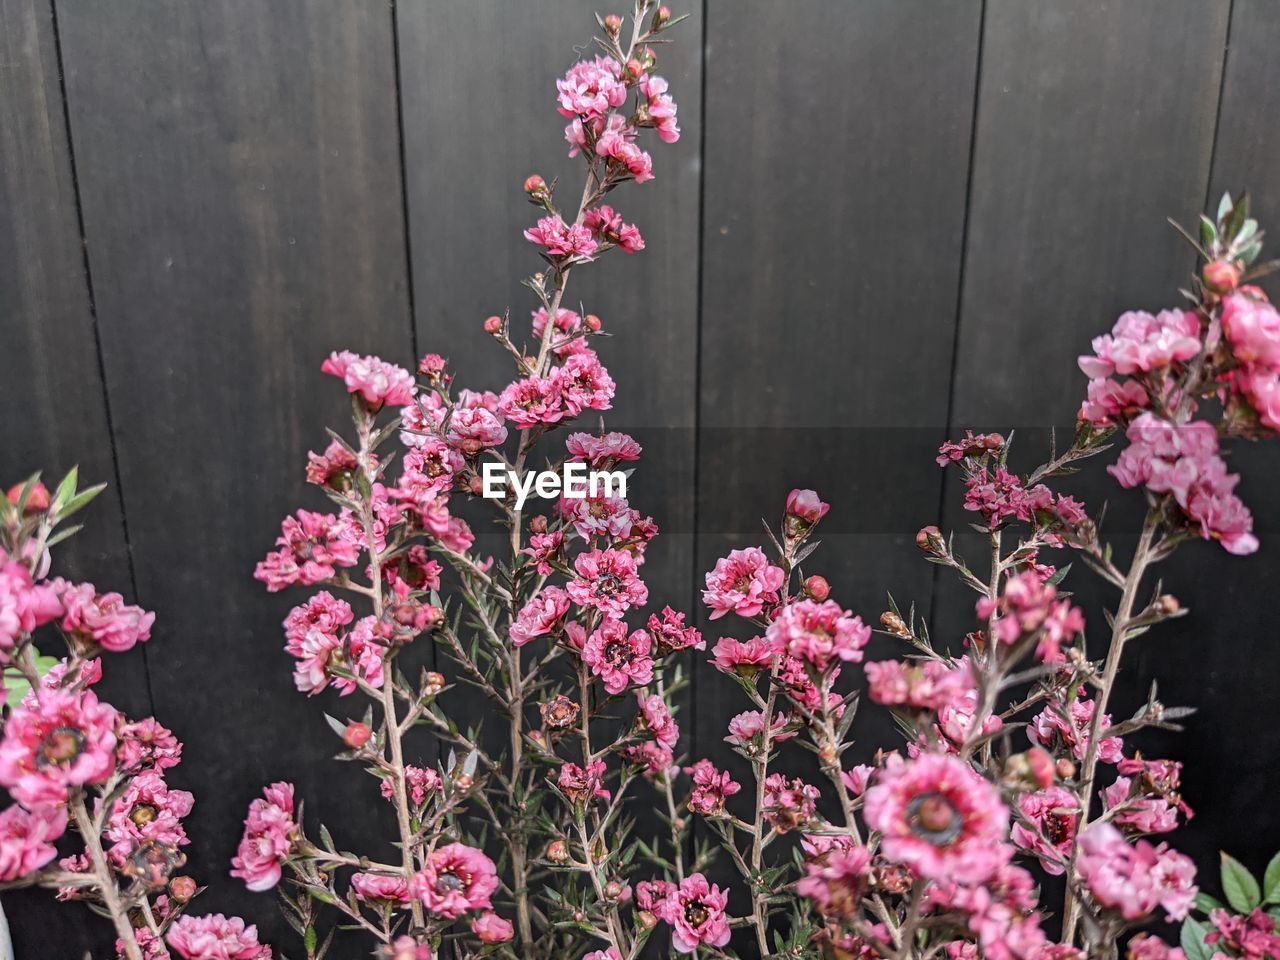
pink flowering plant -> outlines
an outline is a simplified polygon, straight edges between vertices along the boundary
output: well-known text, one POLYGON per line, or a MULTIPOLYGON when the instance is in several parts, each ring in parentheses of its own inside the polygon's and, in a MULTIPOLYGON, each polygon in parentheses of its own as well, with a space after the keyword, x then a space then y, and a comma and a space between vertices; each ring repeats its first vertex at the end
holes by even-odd
POLYGON ((273 783, 252 803, 231 872, 252 890, 277 889, 310 959, 326 953, 321 912, 368 935, 381 956, 635 957, 654 925, 640 922, 628 876, 637 858, 671 866, 682 877, 684 840, 672 790, 679 733, 671 698, 681 685, 680 657, 703 646, 699 633, 671 608, 646 614, 645 553, 658 528, 609 484, 576 497, 567 489, 546 513, 525 506, 536 465, 567 474, 571 466, 624 478, 643 451, 633 437, 604 430, 599 415, 612 407, 616 386, 595 348, 603 326, 598 316, 567 306, 569 276, 616 249, 631 255, 644 249, 643 237, 607 200, 620 185, 655 179, 645 139, 678 140, 677 108, 656 68, 655 47, 677 21, 666 8, 637 0, 630 20, 602 16, 594 54, 573 65, 555 87, 570 152, 583 166, 582 188, 572 207, 560 207, 554 185, 531 175, 523 188, 538 214, 524 234, 544 264, 524 282, 535 298, 530 325, 495 314, 483 328, 513 359, 514 378, 494 392, 456 388, 447 360, 434 352, 420 359, 415 374, 379 358, 336 352, 320 367, 351 395, 352 426, 310 456, 305 475, 332 503, 330 513, 301 509, 284 521, 275 547, 254 574, 272 592, 299 586, 311 591, 282 624, 298 691, 311 696, 330 688, 352 698, 347 719, 327 718, 342 746, 337 757, 374 775, 371 799, 394 810, 393 859, 346 850, 326 828, 309 829, 291 784, 273 783), (643 791, 669 813, 670 833, 661 852, 632 835, 628 802, 643 791), (506 532, 501 559, 482 556, 463 511, 479 495, 506 532), (499 716, 503 732, 458 721, 477 691, 499 716))
POLYGON ((56 889, 59 901, 81 901, 114 923, 117 955, 126 960, 226 960, 270 960, 272 950, 258 942, 256 929, 237 918, 187 915, 187 906, 201 890, 194 879, 182 873, 188 839, 183 822, 195 804, 193 794, 168 786, 165 773, 182 759, 182 743, 153 717, 134 721, 98 697, 93 688, 102 679, 104 662, 150 639, 155 615, 125 602, 121 595, 51 575, 51 550, 81 528, 66 523, 102 490, 102 485, 78 490, 78 471, 72 470, 51 494, 35 475, 0 498, 0 680, 5 696, 0 743, 0 781, 11 802, 0 813, 0 889, 37 885, 56 889), (66 651, 60 659, 39 653, 37 641, 47 652, 55 642, 66 651))
POLYGON ((1265 891, 1236 861, 1225 860, 1223 879, 1231 910, 1198 892, 1194 863, 1163 839, 1193 814, 1180 795, 1181 763, 1145 757, 1128 743, 1143 728, 1172 729, 1191 709, 1164 706, 1153 693, 1123 720, 1113 696, 1124 654, 1148 630, 1187 611, 1159 585, 1145 586, 1150 570, 1189 541, 1206 540, 1235 555, 1257 550, 1251 516, 1223 459, 1223 441, 1269 439, 1280 425, 1270 404, 1280 370, 1280 316, 1251 280, 1275 266, 1254 267, 1262 239, 1245 200, 1225 199, 1193 243, 1205 262, 1181 308, 1124 314, 1078 363, 1090 380, 1071 446, 1026 474, 1012 470, 1005 436, 972 433, 939 449, 938 465, 959 471, 973 528, 986 544, 987 567, 979 574, 935 526, 922 528, 916 542, 929 560, 949 569, 976 594, 973 622, 959 645, 945 647, 891 601, 877 628, 908 646, 902 659, 864 662, 871 627, 833 599, 829 582, 802 569, 817 545, 809 539, 829 508, 813 491, 794 490, 767 545, 734 550, 707 574, 704 596, 712 621, 733 613, 757 633, 749 641, 724 637, 714 645, 714 666, 738 682, 750 708, 729 721, 727 741, 750 763, 750 782, 741 783, 705 759, 691 765, 687 806, 717 836, 742 889, 740 894, 689 882, 672 885, 651 913, 671 926, 674 949, 729 954, 732 928, 746 927, 740 955, 1041 960, 1127 956, 1132 960, 1276 955, 1276 918, 1262 908, 1280 896, 1280 863, 1269 868, 1265 891), (1126 565, 1083 503, 1053 487, 1082 461, 1106 451, 1116 436, 1127 442, 1107 471, 1125 488, 1142 490, 1147 514, 1126 565), (844 762, 859 695, 855 672, 865 674, 865 699, 892 712, 906 743, 861 765, 844 762), (1061 584, 1076 558, 1119 594, 1115 606, 1090 622, 1106 626, 1101 660, 1085 648, 1086 616, 1061 584), (794 776, 786 745, 806 747, 815 759, 813 782, 794 776), (1142 927, 1161 920, 1186 922, 1176 947, 1142 927), (1041 894, 1045 877, 1060 877, 1061 902, 1041 894))

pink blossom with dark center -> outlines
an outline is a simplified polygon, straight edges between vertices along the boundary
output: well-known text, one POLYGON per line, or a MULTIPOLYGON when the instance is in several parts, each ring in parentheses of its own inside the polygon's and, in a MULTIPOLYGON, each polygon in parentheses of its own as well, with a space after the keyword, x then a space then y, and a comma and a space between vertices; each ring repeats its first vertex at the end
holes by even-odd
POLYGON ((597 250, 597 243, 590 228, 582 224, 567 224, 559 214, 541 217, 535 226, 524 231, 525 238, 531 242, 543 247, 548 257, 556 261, 563 261, 572 258, 584 261, 590 261, 597 250))
POLYGON ((117 730, 117 765, 120 771, 127 775, 134 775, 145 769, 165 770, 174 767, 181 761, 182 745, 173 733, 153 718, 145 718, 141 721, 125 723, 117 730))
MULTIPOLYGON (((416 807, 422 807, 427 801, 428 797, 443 790, 443 781, 435 769, 406 765, 405 770, 405 778, 406 788, 410 802, 416 807)), ((394 784, 390 778, 383 778, 380 784, 380 792, 383 797, 393 801, 395 795, 394 784)))
POLYGON ((630 607, 643 605, 648 600, 648 589, 639 577, 635 557, 627 551, 610 549, 592 551, 580 554, 575 559, 574 566, 577 576, 565 587, 569 596, 577 605, 596 608, 607 617, 614 618, 621 617, 630 607))
POLYGON ((604 777, 607 768, 603 760, 597 760, 588 764, 585 768, 575 763, 567 762, 561 766, 557 779, 557 787, 564 793, 571 803, 578 804, 595 796, 607 802, 611 799, 611 793, 604 785, 604 777))
POLYGON ((592 351, 584 351, 570 356, 552 374, 553 385, 560 393, 567 416, 576 417, 585 410, 605 411, 611 408, 616 386, 606 369, 592 351))
POLYGON ((553 379, 547 379, 534 375, 524 379, 512 382, 500 393, 498 411, 507 421, 521 429, 557 423, 567 415, 558 383, 553 379))
POLYGON ((587 211, 583 220, 583 225, 591 235, 602 243, 613 244, 621 248, 625 253, 634 254, 644 249, 645 242, 638 228, 633 224, 625 223, 620 215, 610 206, 602 204, 587 211))
POLYGON ((1012 852, 1005 842, 1009 814, 994 786, 974 772, 968 764, 952 756, 926 753, 909 762, 893 758, 864 795, 864 813, 868 826, 882 834, 881 852, 887 859, 904 864, 918 877, 969 884, 983 883, 1008 861, 1012 852))
POLYGON ((766 779, 764 785, 764 801, 761 815, 780 834, 787 833, 812 821, 816 815, 816 802, 820 794, 816 788, 797 778, 789 779, 778 773, 772 773, 766 779))
POLYGON ((359 465, 355 455, 337 440, 332 440, 323 455, 309 452, 306 473, 307 482, 332 489, 342 489, 350 480, 359 465))
POLYGON ((853 843, 849 838, 813 838, 817 843, 805 843, 806 857, 804 864, 805 875, 797 882, 796 893, 813 901, 820 912, 829 917, 846 918, 856 914, 870 879, 871 853, 865 846, 853 843))
POLYGON ((181 820, 189 815, 194 805, 194 796, 190 792, 170 788, 159 772, 153 770, 144 772, 133 778, 114 804, 105 832, 112 845, 108 852, 117 865, 123 865, 138 843, 149 840, 175 847, 186 845, 189 841, 181 820))
POLYGON ((552 562, 558 560, 563 560, 564 535, 560 530, 547 533, 533 535, 530 539, 530 546, 520 551, 531 557, 537 571, 542 576, 550 576, 554 569, 552 562))
POLYGON ((473 457, 483 449, 500 445, 507 440, 507 429, 495 413, 483 407, 461 408, 455 407, 449 424, 447 440, 468 457, 473 457))
POLYGON ((537 637, 552 634, 559 631, 563 625, 563 620, 570 607, 571 602, 568 594, 562 588, 551 586, 545 588, 531 599, 522 607, 509 629, 509 636, 514 647, 520 647, 530 642, 537 637))
POLYGON ((685 614, 675 610, 668 605, 663 608, 661 615, 651 614, 647 622, 648 629, 653 639, 657 656, 663 656, 686 649, 705 650, 705 643, 699 630, 692 626, 685 626, 685 614))
POLYGON ((605 689, 610 695, 617 695, 631 685, 642 686, 651 682, 653 676, 652 643, 648 633, 641 628, 629 633, 625 624, 616 620, 606 620, 588 638, 582 653, 583 660, 590 668, 592 673, 603 681, 605 689))
POLYGON ((826 671, 835 660, 858 662, 862 659, 862 649, 870 639, 871 631, 860 618, 843 609, 835 601, 829 600, 820 603, 810 600, 801 600, 782 609, 772 624, 767 629, 766 638, 776 649, 809 664, 820 672, 826 671))
POLYGON ((693 953, 703 944, 721 948, 730 940, 730 930, 726 911, 728 894, 717 886, 709 883, 702 873, 694 873, 682 881, 677 888, 655 907, 654 914, 672 927, 672 944, 677 953, 693 953))
POLYGON ((728 772, 717 770, 709 760, 701 759, 691 766, 685 768, 685 772, 690 775, 693 781, 693 788, 688 804, 688 809, 692 812, 705 816, 717 816, 723 813, 726 799, 738 793, 742 786, 732 779, 728 772))
POLYGON ((456 919, 467 912, 492 909, 491 896, 498 886, 498 879, 494 862, 480 850, 460 843, 452 843, 439 847, 431 853, 424 868, 414 875, 410 888, 411 895, 417 897, 431 913, 449 919, 456 919))
POLYGON ((60 689, 42 692, 38 702, 20 704, 9 716, 0 743, 0 784, 10 789, 14 798, 29 809, 67 802, 68 788, 105 782, 114 769, 118 714, 110 705, 100 702, 93 692, 60 689))
POLYGON ((619 463, 638 461, 642 452, 641 445, 626 433, 612 432, 597 436, 579 432, 570 435, 566 440, 566 448, 571 457, 589 464, 595 469, 602 469, 614 466, 619 463))
POLYGON ((596 538, 625 539, 631 532, 634 520, 638 517, 638 513, 630 508, 627 500, 623 497, 599 495, 582 497, 562 497, 558 504, 559 513, 570 524, 577 535, 584 540, 590 541, 596 538))
POLYGON ((1030 826, 1016 819, 1011 830, 1011 839, 1017 846, 1037 856, 1046 872, 1053 875, 1061 875, 1071 855, 1079 820, 1080 805, 1075 793, 1062 787, 1052 786, 1047 789, 1018 796, 1018 805, 1022 815, 1030 821, 1030 826))

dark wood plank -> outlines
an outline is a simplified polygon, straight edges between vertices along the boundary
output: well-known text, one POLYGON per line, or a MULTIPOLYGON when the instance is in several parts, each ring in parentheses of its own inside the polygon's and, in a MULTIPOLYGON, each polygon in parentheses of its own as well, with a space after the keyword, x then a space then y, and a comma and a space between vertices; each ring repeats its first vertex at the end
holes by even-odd
MULTIPOLYGON (((1177 621, 1165 636, 1144 647, 1137 672, 1160 677, 1162 698, 1169 703, 1190 703, 1200 708, 1183 734, 1169 738, 1161 745, 1187 761, 1187 798, 1200 815, 1180 834, 1179 844, 1195 855, 1205 871, 1213 871, 1219 849, 1229 851, 1258 871, 1280 845, 1280 818, 1271 799, 1272 765, 1268 759, 1280 753, 1280 707, 1275 696, 1274 626, 1267 601, 1280 577, 1280 494, 1273 479, 1280 470, 1280 444, 1237 445, 1230 464, 1244 476, 1238 491, 1252 509, 1263 546, 1255 556, 1237 560, 1206 546, 1185 549, 1166 576, 1171 587, 1192 611, 1186 619, 1177 621), (1223 745, 1223 736, 1247 736, 1246 744, 1223 745)), ((1209 198, 1211 208, 1223 192, 1252 191, 1256 216, 1272 238, 1263 254, 1266 259, 1280 256, 1280 132, 1273 121, 1280 109, 1280 66, 1273 55, 1280 40, 1280 8, 1255 0, 1234 0, 1209 198)), ((1272 278, 1264 282, 1273 300, 1280 296, 1280 285, 1272 278)))
MULTIPOLYGON (((510 310, 513 330, 527 332, 534 298, 519 282, 543 265, 521 232, 536 220, 538 210, 524 202, 521 183, 533 171, 561 184, 559 202, 576 205, 583 178, 582 160, 568 158, 554 82, 586 50, 598 30, 591 1, 498 0, 481 4, 415 3, 398 6, 402 100, 417 329, 421 350, 447 353, 458 372, 457 384, 479 389, 500 389, 514 375, 509 357, 482 332, 484 317, 510 310)), ((572 274, 565 304, 597 314, 616 338, 604 341, 598 351, 619 387, 614 409, 604 416, 608 429, 630 431, 646 448, 629 490, 631 505, 655 518, 662 532, 650 549, 644 572, 654 610, 666 603, 692 613, 696 597, 692 580, 693 466, 696 368, 698 167, 702 23, 697 14, 671 32, 673 43, 658 48, 659 68, 679 106, 682 137, 674 146, 651 141, 656 179, 640 186, 627 184, 610 196, 614 207, 639 225, 648 246, 634 257, 615 253, 572 274)), ((691 739, 689 691, 680 709, 686 750, 691 739)), ((544 444, 553 457, 555 440, 544 444)))
MULTIPOLYGON (((1125 310, 1174 307, 1194 265, 1194 254, 1165 223, 1166 216, 1193 223, 1206 199, 1230 3, 1144 1, 1102 4, 1085 0, 988 0, 951 431, 1017 428, 1016 463, 1027 466, 1045 458, 1050 426, 1069 436, 1087 383, 1074 359, 1125 310)), ((1201 671, 1189 641, 1177 642, 1188 620, 1135 644, 1112 701, 1113 716, 1129 717, 1156 678, 1167 702, 1204 703, 1201 671)), ((1122 556, 1132 547, 1141 517, 1141 498, 1118 488, 1097 461, 1064 486, 1096 510, 1109 501, 1107 532, 1122 556)), ((1214 546, 1196 543, 1184 548, 1183 565, 1160 571, 1168 588, 1181 597, 1196 579, 1218 593, 1245 568, 1214 546)), ((1101 655, 1106 633, 1103 611, 1117 600, 1079 563, 1067 580, 1091 625, 1091 650, 1101 655)), ((1194 736, 1138 739, 1137 745, 1188 761, 1189 795, 1224 761, 1211 757, 1194 736)), ((939 573, 936 629, 956 638, 974 625, 973 595, 939 573)), ((1216 803, 1174 841, 1203 855, 1192 834, 1203 825, 1213 835, 1225 827, 1216 803)), ((947 482, 946 527, 965 530, 971 516, 963 512, 957 474, 947 482)), ((957 540, 974 560, 983 550, 967 536, 957 540)), ((1066 564, 1072 557, 1048 552, 1044 562, 1066 564)), ((1196 657, 1203 656, 1210 639, 1200 632, 1196 657)), ((1221 594, 1206 617, 1223 616, 1221 594)), ((1226 728, 1216 722, 1202 731, 1205 738, 1226 728)))
MULTIPOLYGON (((115 485, 111 441, 77 215, 73 173, 60 88, 55 31, 50 4, 36 0, 0 1, 0 59, 6 93, 0 100, 0 265, 0 396, 7 413, 0 420, 0 489, 41 469, 50 483, 78 463, 85 483, 108 482, 112 484, 82 516, 87 529, 55 551, 57 573, 133 595, 119 489, 115 485)), ((109 925, 85 911, 56 905, 49 890, 27 890, 5 894, 16 949, 26 956, 49 951, 72 956, 77 949, 110 945, 109 925), (45 917, 55 909, 60 917, 56 926, 23 922, 30 915, 45 917)), ((107 700, 136 716, 150 712, 143 650, 109 658, 101 693, 107 700)))
POLYGON ((330 349, 348 348, 412 362, 400 189, 392 21, 388 5, 296 0, 249 6, 233 0, 143 7, 66 0, 59 4, 67 86, 104 352, 142 599, 160 616, 152 663, 158 713, 187 743, 186 761, 171 778, 198 795, 190 829, 192 870, 215 884, 202 908, 232 910, 258 922, 266 936, 296 953, 270 896, 251 896, 226 876, 247 803, 265 781, 295 779, 312 818, 324 817, 354 845, 366 844, 362 821, 385 837, 389 813, 373 782, 350 776, 327 759, 336 744, 320 713, 363 710, 327 696, 310 703, 294 691, 278 624, 303 591, 268 597, 250 574, 270 546, 283 516, 300 505, 325 509, 323 498, 302 482, 306 451, 326 444, 323 426, 346 424, 346 395, 317 368, 330 349))
MULTIPOLYGON (((931 569, 919 559, 912 538, 936 510, 939 480, 929 465, 946 417, 981 8, 977 3, 871 2, 835 7, 820 0, 746 7, 726 0, 711 0, 708 19, 706 167, 699 460, 698 570, 704 573, 729 549, 762 542, 761 516, 776 525, 790 487, 812 486, 834 504, 809 571, 827 575, 835 598, 873 623, 884 606, 886 589, 903 601, 927 600, 931 569)), ((724 765, 735 761, 722 741, 729 716, 748 708, 735 685, 704 664, 698 678, 697 751, 724 765)), ((892 733, 887 725, 862 726, 869 754, 892 733)), ((708 642, 740 628, 727 619, 706 625, 708 642)), ((849 684, 862 683, 860 669, 846 671, 849 684)), ((873 657, 890 652, 877 643, 873 657)))

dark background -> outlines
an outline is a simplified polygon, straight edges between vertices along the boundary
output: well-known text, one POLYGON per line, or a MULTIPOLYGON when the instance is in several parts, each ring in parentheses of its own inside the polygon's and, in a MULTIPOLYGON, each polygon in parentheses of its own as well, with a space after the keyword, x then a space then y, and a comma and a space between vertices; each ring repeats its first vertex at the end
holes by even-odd
MULTIPOLYGON (((405 364, 428 349, 450 354, 462 384, 494 389, 508 377, 506 360, 479 329, 485 315, 532 307, 517 280, 538 266, 520 231, 535 218, 518 191, 530 171, 577 181, 553 106, 554 81, 593 32, 592 2, 303 0, 100 3, 92 0, 0 0, 0 479, 13 483, 38 467, 112 482, 59 560, 65 570, 136 598, 160 617, 150 645, 107 662, 107 697, 133 715, 153 712, 186 742, 186 761, 170 778, 197 793, 190 867, 213 886, 200 908, 241 911, 288 950, 270 896, 251 896, 225 875, 247 803, 266 781, 289 778, 349 847, 387 813, 373 783, 336 776, 320 706, 295 694, 277 623, 300 594, 268 597, 249 575, 289 510, 321 503, 303 484, 304 459, 343 418, 344 398, 317 365, 335 347, 376 353, 405 364)), ((789 0, 779 3, 706 0, 658 57, 680 107, 681 142, 654 148, 658 180, 617 194, 617 206, 643 229, 650 249, 576 273, 570 293, 618 336, 600 351, 620 387, 612 428, 631 427, 648 446, 631 498, 665 528, 646 569, 655 597, 695 611, 702 573, 730 547, 755 543, 791 486, 815 486, 834 504, 815 563, 844 603, 874 621, 887 590, 933 614, 936 635, 952 642, 970 628, 970 600, 939 583, 912 543, 921 524, 965 522, 931 457, 942 438, 967 426, 1032 429, 1021 454, 1040 453, 1044 427, 1069 427, 1086 384, 1073 359, 1125 309, 1174 306, 1194 257, 1163 220, 1191 222, 1223 190, 1251 189, 1264 227, 1280 218, 1280 6, 1265 0, 789 0)), ((1199 705, 1182 738, 1151 743, 1188 761, 1186 797, 1200 813, 1175 841, 1211 869, 1223 847, 1257 868, 1280 842, 1272 769, 1280 740, 1271 596, 1280 568, 1277 456, 1254 448, 1236 456, 1264 546, 1246 561, 1205 543, 1189 546, 1163 575, 1193 614, 1137 644, 1114 712, 1127 717, 1157 675, 1164 701, 1199 705)), ((4 896, 20 957, 70 956, 105 937, 105 924, 41 891, 4 896)), ((689 753, 722 756, 726 718, 743 708, 729 683, 700 665, 681 717, 689 753)), ((1105 481, 1088 489, 1129 502, 1105 481)))

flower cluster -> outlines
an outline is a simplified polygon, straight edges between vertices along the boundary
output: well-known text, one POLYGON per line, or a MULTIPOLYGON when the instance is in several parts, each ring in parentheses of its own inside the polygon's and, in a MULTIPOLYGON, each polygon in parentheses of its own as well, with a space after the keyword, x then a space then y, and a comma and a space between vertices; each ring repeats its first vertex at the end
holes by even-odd
POLYGON ((198 891, 195 880, 181 873, 189 840, 183 822, 195 806, 192 793, 169 786, 165 775, 181 759, 182 743, 153 717, 133 721, 99 697, 93 688, 103 677, 104 654, 118 655, 151 638, 155 615, 125 601, 122 595, 49 575, 53 560, 49 548, 75 531, 58 528, 93 499, 102 486, 79 490, 75 470, 52 493, 35 477, 0 497, 0 686, 10 698, 0 731, 0 781, 12 802, 0 812, 0 887, 37 884, 58 890, 59 899, 84 901, 115 924, 117 955, 124 960, 166 960, 175 956, 193 960, 270 960, 272 949, 258 942, 255 929, 238 918, 191 916, 185 910, 198 891), (57 636, 67 653, 57 661, 38 652, 57 636), (58 846, 68 847, 71 825, 80 837, 62 857, 58 846))

